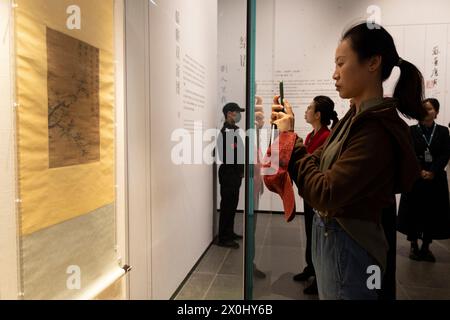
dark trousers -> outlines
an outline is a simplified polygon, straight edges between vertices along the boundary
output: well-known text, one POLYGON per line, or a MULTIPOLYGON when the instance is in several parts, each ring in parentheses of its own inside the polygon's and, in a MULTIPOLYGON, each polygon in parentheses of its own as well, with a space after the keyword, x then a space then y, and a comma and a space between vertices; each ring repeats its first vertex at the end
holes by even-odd
POLYGON ((235 215, 239 201, 240 185, 241 187, 242 178, 231 169, 223 165, 219 168, 219 178, 221 199, 220 206, 219 231, 219 241, 228 241, 233 239, 235 215))
POLYGON ((385 271, 382 283, 382 287, 379 293, 379 300, 387 300, 391 301, 396 300, 396 253, 397 243, 396 220, 396 203, 390 207, 383 210, 382 215, 382 224, 384 231, 389 247, 387 255, 386 271, 385 271))
POLYGON ((428 245, 432 243, 432 237, 430 236, 425 232, 410 232, 407 237, 407 240, 411 242, 416 242, 419 240, 417 239, 422 239, 423 244, 427 244, 428 245))
POLYGON ((304 217, 305 221, 306 243, 306 247, 305 256, 306 266, 305 270, 309 271, 307 272, 315 273, 313 264, 312 259, 312 230, 314 215, 315 213, 312 207, 305 201, 304 202, 304 217))

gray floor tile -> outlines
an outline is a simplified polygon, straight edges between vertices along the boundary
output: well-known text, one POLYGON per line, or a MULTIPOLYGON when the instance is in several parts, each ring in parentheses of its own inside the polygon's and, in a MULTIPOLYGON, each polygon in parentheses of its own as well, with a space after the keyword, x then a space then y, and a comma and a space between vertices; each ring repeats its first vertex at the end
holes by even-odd
POLYGON ((450 288, 450 265, 445 263, 433 263, 418 261, 413 261, 406 257, 401 256, 397 256, 397 279, 399 283, 405 287, 413 286, 418 287, 445 288, 450 288))
MULTIPOLYGON (((306 236, 304 230, 304 216, 297 216, 293 223, 286 223, 282 215, 259 214, 255 240, 256 244, 255 261, 259 269, 266 273, 266 279, 253 279, 254 299, 284 300, 289 299, 300 300, 317 299, 317 296, 304 296, 303 289, 310 283, 297 283, 292 280, 293 275, 301 271, 305 267, 304 254, 304 247, 306 243, 306 236)), ((397 265, 397 292, 398 300, 419 299, 450 299, 450 240, 444 240, 434 241, 431 248, 437 259, 437 263, 432 263, 412 261, 408 258, 410 245, 403 234, 398 234, 397 265)), ((242 299, 243 248, 240 240, 241 249, 235 250, 212 246, 198 267, 197 271, 186 284, 176 299, 199 299, 203 297, 210 299, 242 299)), ((242 215, 237 215, 235 226, 235 231, 239 233, 243 225, 242 215)))
POLYGON ((299 228, 293 228, 275 227, 271 226, 268 231, 267 234, 264 245, 274 246, 297 247, 304 247, 304 243, 301 237, 299 228))
POLYGON ((271 215, 267 214, 259 214, 256 226, 256 236, 255 240, 257 245, 263 245, 268 229, 270 225, 271 215))
POLYGON ((272 277, 272 281, 276 281, 280 276, 288 272, 292 273, 293 275, 301 271, 305 267, 304 256, 304 252, 302 248, 296 247, 267 246, 266 246, 262 247, 262 252, 260 259, 256 261, 259 267, 262 271, 270 273, 272 277))
POLYGON ((204 299, 207 290, 211 285, 212 282, 215 277, 215 274, 193 273, 182 289, 177 296, 175 300, 200 300, 204 299))
POLYGON ((272 218, 272 216, 271 214, 261 213, 257 213, 256 216, 256 224, 257 228, 266 228, 267 226, 270 222, 272 218))
POLYGON ((254 280, 254 294, 253 298, 256 300, 275 299, 294 300, 317 300, 319 296, 313 295, 304 295, 303 291, 311 282, 299 283, 292 280, 294 273, 285 273, 275 278, 270 271, 267 273, 268 277, 263 280, 254 280))
POLYGON ((286 222, 284 215, 277 214, 273 214, 270 223, 272 228, 273 227, 288 228, 299 229, 301 224, 303 223, 303 217, 302 215, 298 215, 290 222, 286 222))
POLYGON ((397 300, 410 300, 410 298, 407 293, 405 289, 402 285, 398 284, 397 283, 397 288, 396 292, 397 296, 397 300))
POLYGON ((264 244, 267 232, 267 228, 263 229, 257 229, 256 233, 255 242, 256 245, 262 245, 264 244))
POLYGON ((218 270, 218 274, 235 275, 241 275, 242 277, 243 271, 243 259, 244 261, 243 250, 242 241, 239 242, 241 246, 238 250, 234 249, 230 249, 228 254, 225 259, 219 271, 218 270))
POLYGON ((258 212, 259 213, 255 213, 257 214, 257 218, 258 222, 264 223, 268 223, 272 218, 272 214, 268 213, 264 213, 258 212))
POLYGON ((448 251, 450 252, 450 239, 446 240, 441 240, 433 241, 438 245, 439 245, 443 248, 444 248, 448 251))
POLYGON ((262 246, 256 246, 255 253, 255 260, 254 258, 255 263, 258 263, 261 259, 261 258, 264 253, 264 247, 262 246))
POLYGON ((206 300, 243 300, 243 279, 241 276, 231 275, 217 275, 212 284, 206 296, 206 300))
POLYGON ((450 300, 450 288, 444 288, 446 289, 438 288, 415 287, 404 286, 405 289, 407 293, 411 298, 413 300, 450 300))
POLYGON ((207 273, 211 273, 216 274, 220 269, 230 249, 213 245, 212 245, 201 261, 196 270, 198 272, 207 273))

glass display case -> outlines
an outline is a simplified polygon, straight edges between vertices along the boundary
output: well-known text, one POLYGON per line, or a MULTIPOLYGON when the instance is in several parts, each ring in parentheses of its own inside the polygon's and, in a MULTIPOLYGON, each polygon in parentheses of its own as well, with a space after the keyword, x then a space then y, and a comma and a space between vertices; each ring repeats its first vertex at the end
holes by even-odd
POLYGON ((14 156, 17 167, 14 173, 17 182, 14 192, 16 196, 19 296, 24 299, 91 299, 125 274, 117 239, 117 220, 116 135, 116 105, 122 103, 116 101, 116 78, 121 69, 116 53, 117 41, 115 35, 120 22, 116 23, 119 2, 102 0, 96 1, 38 1, 19 0, 2 2, 2 6, 10 7, 11 65, 12 76, 11 91, 15 115, 14 156))

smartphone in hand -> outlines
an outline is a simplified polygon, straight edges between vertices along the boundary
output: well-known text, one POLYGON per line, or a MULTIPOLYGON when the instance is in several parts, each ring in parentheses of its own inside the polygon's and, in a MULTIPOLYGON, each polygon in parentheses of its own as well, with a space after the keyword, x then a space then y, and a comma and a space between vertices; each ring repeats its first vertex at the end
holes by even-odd
MULTIPOLYGON (((282 112, 286 113, 285 112, 284 105, 284 85, 283 81, 280 81, 279 84, 279 94, 280 92, 279 104, 283 106, 283 108, 282 112)), ((271 135, 269 143, 270 146, 275 139, 275 132, 277 128, 278 127, 274 124, 272 124, 271 131, 271 135)))
MULTIPOLYGON (((284 84, 283 81, 280 81, 279 85, 280 99, 279 97, 280 106, 281 104, 284 108, 284 84)), ((285 111, 283 108, 283 112, 285 112, 285 111)))

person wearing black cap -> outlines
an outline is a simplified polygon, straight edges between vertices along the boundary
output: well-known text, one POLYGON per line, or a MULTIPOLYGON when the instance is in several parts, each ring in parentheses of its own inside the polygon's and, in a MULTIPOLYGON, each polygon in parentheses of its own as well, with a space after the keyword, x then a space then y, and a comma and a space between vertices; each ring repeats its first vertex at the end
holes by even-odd
POLYGON ((219 179, 221 200, 220 205, 219 232, 219 238, 218 245, 224 247, 239 249, 239 244, 235 241, 243 238, 234 232, 234 221, 239 199, 239 193, 244 173, 245 150, 243 142, 239 134, 239 129, 236 125, 241 119, 241 113, 246 110, 241 108, 235 103, 229 103, 224 106, 223 111, 225 122, 217 141, 218 156, 221 163, 219 170, 219 179))

